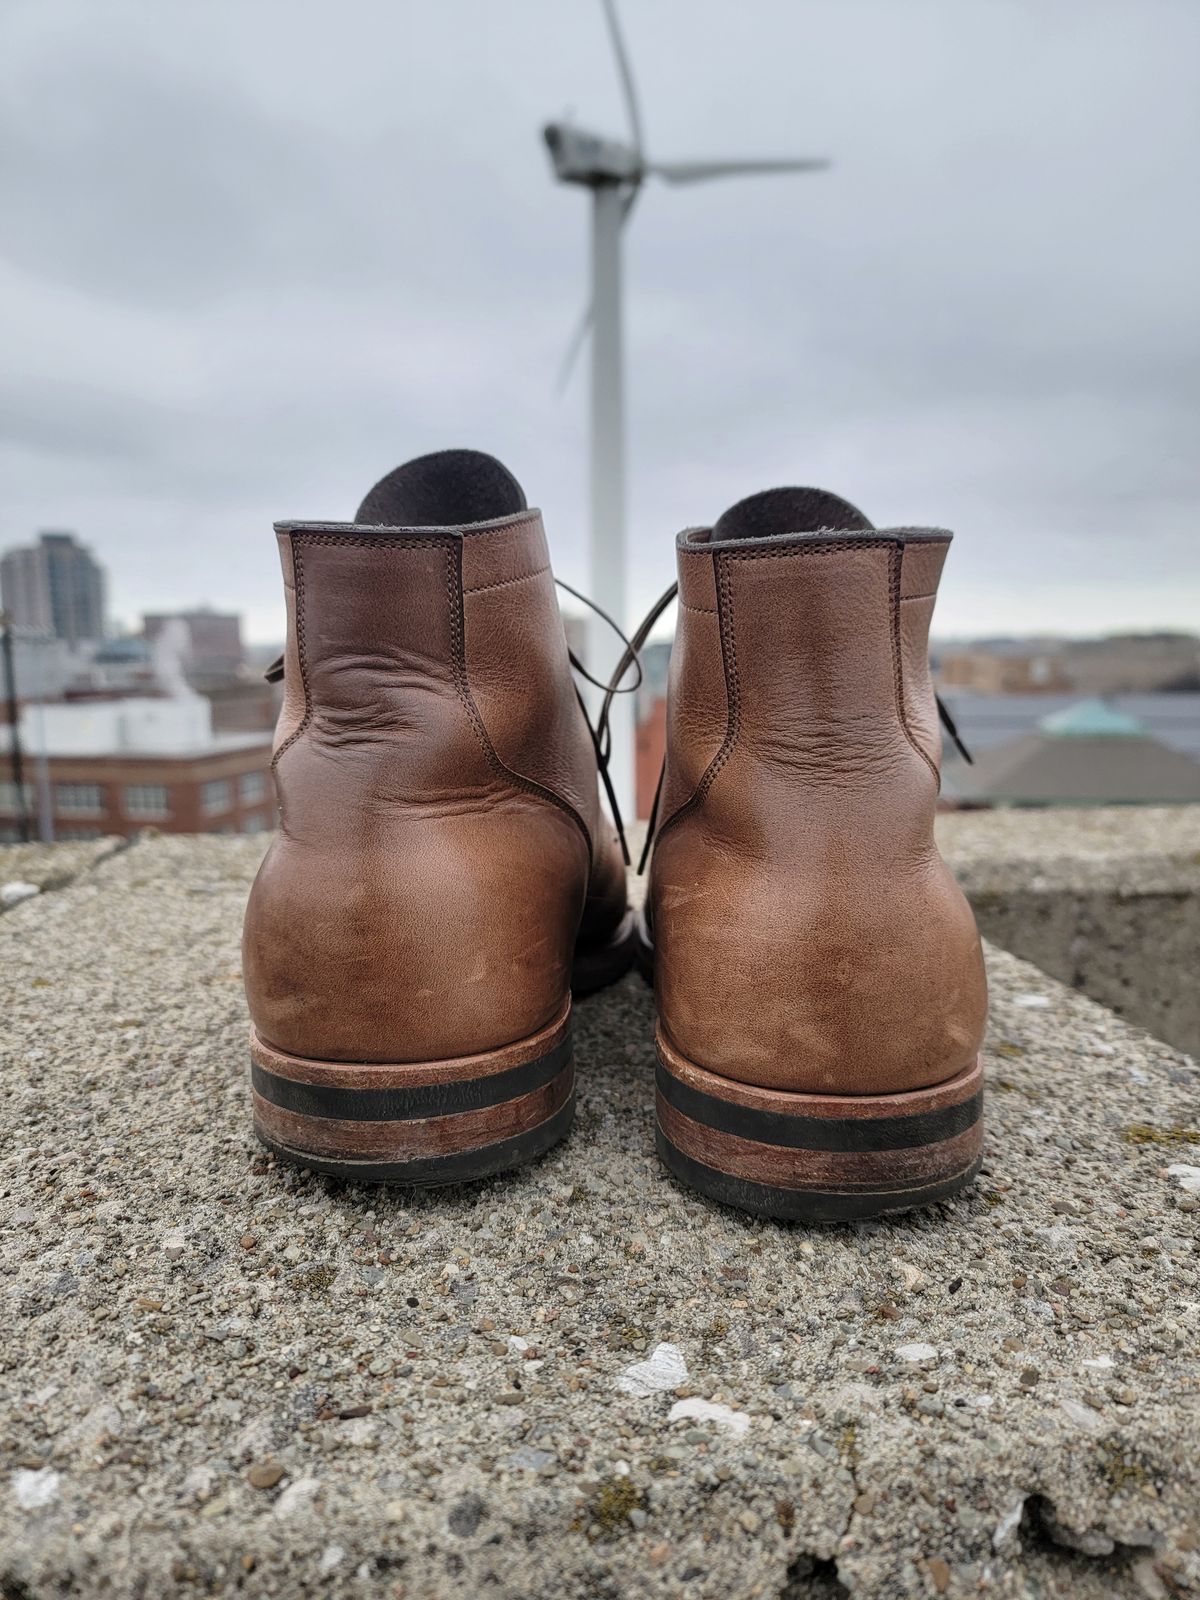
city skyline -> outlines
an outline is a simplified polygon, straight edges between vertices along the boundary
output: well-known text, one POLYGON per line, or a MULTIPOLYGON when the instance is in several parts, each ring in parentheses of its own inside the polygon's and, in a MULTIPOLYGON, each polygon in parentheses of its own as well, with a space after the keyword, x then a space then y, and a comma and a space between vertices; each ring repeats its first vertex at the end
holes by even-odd
MULTIPOLYGON (((1200 611, 1197 317, 1200 224, 1187 200, 1200 176, 1200 17, 1194 7, 1159 0, 1151 28, 1138 7, 1106 2, 1039 8, 930 3, 791 6, 762 0, 748 29, 712 0, 627 7, 655 152, 820 149, 835 158, 833 173, 788 192, 748 181, 700 204, 682 191, 632 219, 629 238, 630 522, 635 606, 644 607, 672 577, 674 534, 767 482, 816 481, 850 497, 880 524, 938 523, 957 531, 934 631, 955 636, 1192 627, 1200 611)), ((0 548, 27 543, 41 527, 73 527, 110 568, 115 618, 208 602, 244 614, 249 642, 277 640, 283 628, 271 521, 285 516, 348 518, 366 486, 402 458, 446 444, 475 444, 501 454, 545 511, 555 565, 570 582, 583 580, 585 384, 556 398, 552 381, 575 316, 586 246, 585 209, 554 189, 537 133, 569 84, 578 117, 618 133, 622 113, 598 7, 443 8, 398 16, 349 3, 337 21, 220 5, 161 17, 140 7, 13 8, 1 22, 0 315, 8 360, 0 388, 0 548)))
MULTIPOLYGON (((985 648, 1010 643, 1020 646, 1057 643, 1081 643, 1128 638, 1174 637, 1200 640, 1200 630, 1195 626, 1120 626, 1072 631, 1060 628, 1018 629, 985 629, 971 634, 935 630, 931 635, 931 646, 942 649, 959 645, 985 648)), ((127 613, 104 606, 104 632, 95 637, 110 641, 154 638, 163 622, 171 620, 213 619, 223 624, 241 625, 247 617, 235 602, 228 606, 216 605, 208 597, 183 599, 176 597, 153 609, 127 613)), ((78 542, 84 553, 96 561, 106 595, 111 588, 109 567, 74 530, 39 530, 36 539, 63 538, 78 542)), ((281 646, 286 630, 285 608, 278 606, 278 630, 244 638, 241 648, 256 651, 281 646)), ((673 612, 670 608, 649 635, 648 643, 669 642, 674 632, 673 612)), ((587 620, 588 611, 560 598, 560 609, 566 623, 580 626, 587 620)), ((0 561, 11 555, 30 553, 30 547, 8 546, 0 549, 0 561)), ((22 617, 9 615, 18 632, 29 627, 22 617)))

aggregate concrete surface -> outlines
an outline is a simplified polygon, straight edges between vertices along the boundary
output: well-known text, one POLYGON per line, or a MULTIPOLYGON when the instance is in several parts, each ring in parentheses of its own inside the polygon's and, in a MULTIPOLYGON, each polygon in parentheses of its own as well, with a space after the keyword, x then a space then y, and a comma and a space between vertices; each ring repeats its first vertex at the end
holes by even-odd
POLYGON ((1060 887, 1091 891, 1106 889, 1137 895, 1170 891, 1200 893, 1200 806, 1051 807, 941 813, 936 820, 939 847, 966 890, 999 892, 1007 888, 1060 887))
POLYGON ((1062 808, 945 814, 938 819, 939 844, 970 898, 983 936, 1086 994, 1139 1027, 1193 1055, 1200 1049, 1200 806, 1062 808))
POLYGON ((819 1230, 761 1222, 715 1207, 665 1177, 652 1149, 652 996, 635 976, 578 1006, 579 1117, 570 1140, 536 1166, 475 1187, 423 1192, 356 1187, 277 1166, 252 1140, 238 940, 242 902, 262 847, 258 841, 157 837, 110 856, 0 917, 6 1024, 2 1038, 4 1282, 0 1359, 0 1594, 10 1600, 77 1595, 243 1595, 580 1597, 993 1595, 1166 1596, 1200 1589, 1200 1078, 1190 1061, 1006 954, 992 952, 987 1155, 982 1179, 958 1201, 880 1224, 819 1230))
POLYGON ((94 840, 73 841, 47 845, 36 842, 0 846, 0 913, 29 896, 30 891, 42 892, 64 886, 126 845, 124 840, 113 836, 105 836, 94 840))

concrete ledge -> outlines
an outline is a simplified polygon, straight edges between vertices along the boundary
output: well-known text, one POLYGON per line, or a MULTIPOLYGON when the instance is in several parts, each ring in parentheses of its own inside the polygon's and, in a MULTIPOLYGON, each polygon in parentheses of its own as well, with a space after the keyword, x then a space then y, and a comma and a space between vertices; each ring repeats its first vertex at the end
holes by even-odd
POLYGON ((0 919, 8 1021, 3 1040, 3 1343, 0 1349, 0 1593, 25 1599, 65 1595, 582 1596, 1030 1595, 1161 1596, 1200 1583, 1199 1197, 1173 1167, 1200 1167, 1200 1080, 1190 1061, 1006 954, 993 952, 987 1164, 977 1189, 953 1204, 884 1225, 809 1231, 757 1222, 704 1203, 663 1176, 652 1149, 651 995, 635 978, 579 1007, 580 1113, 572 1139, 537 1167, 478 1187, 423 1194, 364 1190, 274 1167, 250 1135, 237 928, 258 840, 147 839, 0 919), (629 1373, 667 1343, 665 1391, 629 1373))
POLYGON ((31 886, 39 892, 51 891, 65 886, 126 846, 126 840, 108 836, 97 840, 66 842, 52 845, 36 843, 0 846, 0 914, 12 907, 2 892, 7 886, 31 886))
POLYGON ((968 893, 984 936, 1103 1003, 1128 1020, 1191 1053, 1200 1055, 1200 985, 1195 978, 1200 955, 1200 806, 1164 808, 1109 808, 950 814, 939 818, 939 843, 968 893))

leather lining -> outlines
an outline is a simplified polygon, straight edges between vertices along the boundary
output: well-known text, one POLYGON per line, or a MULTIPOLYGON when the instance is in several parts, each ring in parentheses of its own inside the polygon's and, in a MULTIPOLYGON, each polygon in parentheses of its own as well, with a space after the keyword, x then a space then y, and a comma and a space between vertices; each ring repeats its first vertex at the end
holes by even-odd
POLYGON ((751 538, 755 539, 813 531, 870 531, 873 525, 860 510, 839 496, 820 489, 804 487, 771 489, 754 494, 738 502, 722 515, 712 529, 712 542, 718 543, 751 538))
POLYGON ((425 526, 457 527, 491 520, 528 510, 525 494, 515 476, 495 458, 483 452, 464 449, 449 449, 419 457, 401 465, 378 481, 361 502, 354 520, 359 524, 405 528, 425 526))

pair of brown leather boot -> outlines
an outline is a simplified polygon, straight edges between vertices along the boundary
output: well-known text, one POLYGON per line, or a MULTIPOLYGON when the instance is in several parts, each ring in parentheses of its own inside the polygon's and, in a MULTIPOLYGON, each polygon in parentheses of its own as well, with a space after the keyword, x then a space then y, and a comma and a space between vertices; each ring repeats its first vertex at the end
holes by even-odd
POLYGON ((619 842, 599 803, 598 742, 574 687, 540 515, 498 461, 456 450, 412 461, 371 490, 352 524, 283 523, 277 527, 288 607, 285 692, 274 757, 281 823, 251 893, 244 936, 256 1131, 270 1149, 311 1168, 359 1179, 430 1185, 484 1177, 540 1154, 568 1132, 574 1107, 571 999, 619 978, 636 957, 657 986, 658 1148, 672 1173, 714 1198, 762 1214, 820 1221, 863 1217, 948 1196, 974 1175, 982 1138, 980 1061, 987 992, 974 919, 932 841, 941 739, 926 655, 930 616, 950 534, 916 529, 877 531, 848 503, 816 490, 773 490, 678 538, 679 616, 671 662, 666 755, 645 914, 634 921, 619 842))

